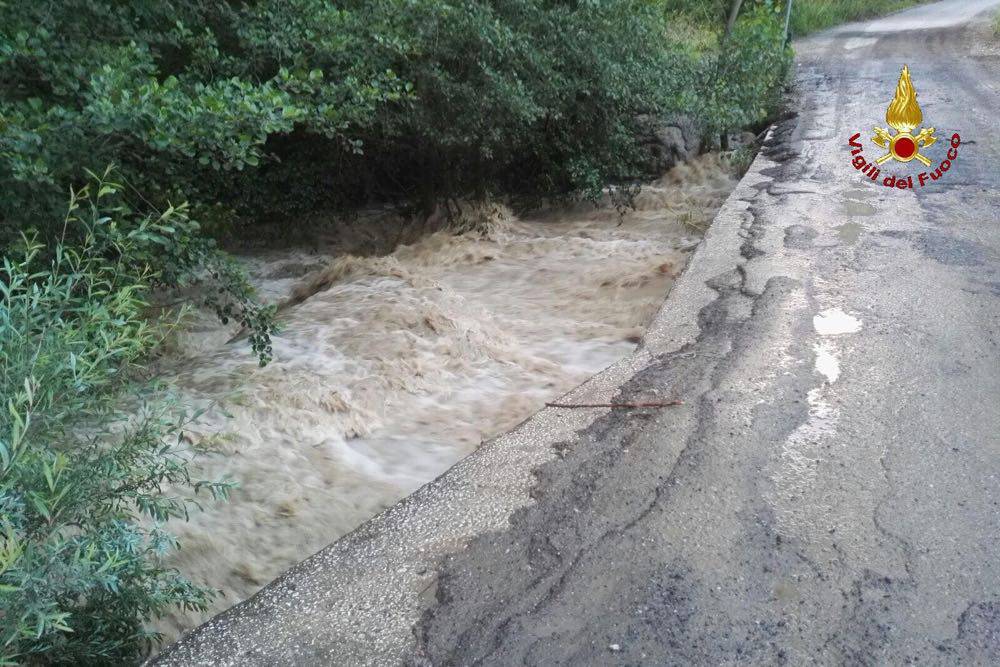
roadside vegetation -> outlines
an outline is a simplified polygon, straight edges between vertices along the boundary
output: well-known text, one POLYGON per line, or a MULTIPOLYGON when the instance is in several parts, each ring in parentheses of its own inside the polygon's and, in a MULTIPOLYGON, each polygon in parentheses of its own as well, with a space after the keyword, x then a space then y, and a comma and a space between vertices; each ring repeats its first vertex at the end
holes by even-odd
MULTIPOLYGON (((217 247, 217 238, 240 236, 263 221, 293 233, 302 215, 319 211, 345 213, 372 202, 391 203, 420 216, 449 201, 490 198, 597 198, 609 184, 628 192, 646 175, 637 140, 637 117, 685 116, 696 120, 706 149, 720 145, 733 132, 762 129, 776 109, 791 57, 784 36, 784 3, 773 0, 596 0, 591 2, 396 0, 259 0, 242 4, 219 0, 136 1, 42 0, 0 3, 0 446, 0 663, 129 663, 157 639, 146 626, 171 606, 202 607, 213 593, 161 565, 163 554, 177 546, 163 526, 168 519, 183 519, 199 498, 224 500, 233 482, 192 480, 182 429, 198 415, 170 400, 154 379, 155 356, 182 313, 166 305, 179 295, 242 327, 261 365, 270 360, 275 311, 259 302, 238 264, 217 247)), ((907 3, 872 0, 868 2, 803 2, 792 23, 798 33, 907 3)))
POLYGON ((173 605, 202 609, 212 593, 159 564, 161 557, 177 546, 161 524, 169 518, 183 518, 199 496, 226 498, 229 481, 192 481, 180 437, 183 427, 196 416, 158 395, 156 383, 139 381, 147 372, 144 364, 173 324, 168 319, 149 320, 151 288, 180 280, 185 266, 162 267, 157 255, 194 230, 181 207, 153 216, 134 214, 117 200, 121 186, 104 176, 91 176, 87 185, 71 194, 59 233, 48 239, 31 230, 6 249, 0 270, 0 443, 0 660, 4 664, 66 663, 79 664, 117 664, 134 659, 154 638, 144 624, 173 605), (187 495, 167 495, 162 490, 167 484, 187 495))

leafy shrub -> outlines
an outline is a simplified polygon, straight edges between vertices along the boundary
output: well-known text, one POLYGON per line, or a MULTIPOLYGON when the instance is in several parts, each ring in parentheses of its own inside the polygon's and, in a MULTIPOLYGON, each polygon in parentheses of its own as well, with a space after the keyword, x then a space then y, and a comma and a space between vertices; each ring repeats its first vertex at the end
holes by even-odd
POLYGON ((129 218, 120 210, 103 208, 116 197, 116 186, 103 179, 73 196, 63 227, 64 240, 47 247, 29 234, 3 260, 0 272, 0 423, 0 663, 108 663, 134 659, 143 645, 156 638, 143 625, 172 605, 203 609, 211 593, 162 565, 162 556, 177 545, 160 524, 171 517, 185 517, 193 498, 165 493, 165 486, 207 491, 219 499, 228 495, 228 482, 192 482, 187 466, 190 455, 180 443, 181 428, 192 418, 172 403, 154 400, 152 386, 141 391, 134 381, 142 369, 141 362, 156 346, 161 336, 145 317, 152 285, 167 278, 147 259, 166 244, 170 228, 184 229, 185 220, 177 210, 158 217, 129 218), (141 407, 130 417, 117 412, 127 399, 141 407))
POLYGON ((780 92, 788 72, 792 57, 791 49, 786 47, 780 6, 767 2, 763 2, 743 13, 735 25, 732 33, 715 52, 703 60, 703 74, 699 97, 705 109, 704 119, 707 129, 714 131, 731 131, 754 126, 769 117, 777 108, 780 92))
POLYGON ((784 36, 784 1, 770 0, 744 0, 731 34, 726 35, 724 31, 733 0, 663 0, 669 23, 681 25, 681 35, 694 46, 686 66, 692 73, 684 109, 700 122, 706 137, 711 140, 723 133, 758 127, 774 115, 780 100, 780 93, 789 71, 792 55, 784 36))
POLYGON ((638 165, 632 140, 634 114, 676 109, 692 83, 680 49, 666 38, 665 13, 647 0, 595 0, 577 3, 519 0, 452 2, 441 0, 263 0, 247 4, 215 0, 122 3, 111 0, 41 0, 0 4, 0 187, 9 195, 0 202, 0 219, 17 224, 54 215, 66 184, 76 179, 79 166, 96 171, 112 161, 145 197, 161 208, 184 193, 202 214, 220 202, 248 217, 261 217, 332 205, 351 206, 372 199, 396 199, 421 203, 501 188, 546 194, 583 190, 592 193, 604 182, 633 174, 638 165))
POLYGON ((238 75, 218 50, 210 25, 224 27, 232 14, 225 3, 182 0, 175 3, 139 2, 120 3, 107 0, 42 0, 34 3, 0 3, 0 187, 10 194, 0 206, 0 215, 12 221, 55 219, 66 185, 77 179, 81 167, 96 171, 115 161, 144 195, 161 205, 185 189, 205 182, 214 171, 237 170, 259 163, 261 147, 270 133, 288 131, 303 112, 276 76, 259 83, 238 75))

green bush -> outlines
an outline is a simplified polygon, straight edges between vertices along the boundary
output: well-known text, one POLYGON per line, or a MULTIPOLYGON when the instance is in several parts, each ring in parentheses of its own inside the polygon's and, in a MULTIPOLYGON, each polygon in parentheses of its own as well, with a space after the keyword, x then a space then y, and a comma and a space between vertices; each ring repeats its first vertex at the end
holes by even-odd
POLYGON ((264 0, 240 5, 222 0, 120 3, 114 0, 43 0, 0 4, 0 187, 8 194, 0 203, 0 218, 11 228, 52 215, 82 165, 94 171, 116 162, 129 182, 159 208, 186 195, 202 215, 220 203, 249 219, 330 206, 351 206, 374 199, 422 203, 499 189, 549 194, 578 190, 594 193, 599 183, 633 175, 639 163, 632 140, 634 115, 676 110, 690 94, 693 79, 681 46, 669 41, 663 9, 646 0, 596 0, 574 3, 522 0, 448 2, 440 0, 264 0))
POLYGON ((0 205, 0 215, 9 220, 43 219, 58 208, 65 185, 75 179, 81 166, 96 171, 111 162, 119 164, 128 180, 160 206, 183 191, 202 195, 209 202, 226 184, 219 174, 256 167, 264 157, 263 146, 270 135, 291 133, 297 121, 324 135, 331 135, 354 115, 370 109, 365 100, 376 93, 380 74, 359 78, 345 71, 344 79, 327 84, 320 69, 302 70, 300 54, 309 54, 317 63, 348 64, 353 43, 339 36, 357 29, 345 15, 323 2, 262 3, 236 8, 224 2, 182 0, 170 3, 99 0, 43 0, 33 3, 0 3, 0 184, 9 195, 0 205))
POLYGON ((792 52, 785 44, 781 7, 765 1, 744 12, 736 23, 732 33, 715 52, 703 60, 705 71, 699 93, 699 98, 704 108, 704 120, 708 129, 714 132, 733 131, 754 126, 764 121, 774 113, 779 103, 779 95, 787 75, 792 58, 792 52))
POLYGON ((792 59, 792 52, 786 43, 784 32, 784 17, 785 3, 774 0, 744 0, 731 34, 724 33, 732 0, 663 0, 663 7, 671 24, 680 26, 679 35, 692 45, 683 68, 691 73, 683 88, 684 110, 700 122, 710 146, 721 133, 757 128, 775 115, 792 59))
POLYGON ((154 399, 154 387, 140 388, 142 363, 163 336, 146 318, 151 286, 166 278, 146 259, 165 242, 171 228, 184 226, 183 215, 173 210, 156 217, 128 218, 123 211, 105 208, 116 196, 116 185, 99 179, 73 197, 59 236, 65 238, 48 247, 29 234, 4 258, 0 274, 0 470, 0 663, 105 663, 132 660, 154 636, 143 626, 169 607, 204 608, 212 593, 162 565, 162 556, 177 545, 160 525, 171 517, 186 517, 192 498, 183 488, 225 498, 230 485, 224 482, 193 482, 187 469, 190 456, 179 439, 184 424, 198 415, 186 414, 171 402, 154 399), (131 404, 130 417, 118 411, 131 404))

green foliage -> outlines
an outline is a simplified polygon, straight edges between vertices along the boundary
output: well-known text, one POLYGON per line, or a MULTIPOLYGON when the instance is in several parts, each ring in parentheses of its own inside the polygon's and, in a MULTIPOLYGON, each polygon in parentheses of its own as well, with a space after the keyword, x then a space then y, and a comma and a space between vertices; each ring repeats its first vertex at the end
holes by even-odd
MULTIPOLYGON (((0 217, 8 236, 26 221, 55 219, 66 186, 80 177, 81 167, 96 171, 113 162, 144 197, 164 210, 170 201, 189 199, 201 219, 292 218, 303 211, 393 200, 429 207, 438 200, 500 191, 547 196, 576 191, 594 195, 603 184, 634 179, 642 161, 634 154, 634 116, 687 111, 703 119, 707 134, 761 124, 772 107, 789 59, 779 37, 784 0, 746 0, 734 34, 722 44, 721 33, 732 0, 590 0, 581 3, 540 0, 259 0, 249 3, 209 0, 118 2, 114 0, 40 0, 29 3, 0 3, 0 189, 0 217)), ((904 7, 914 0, 797 0, 791 24, 796 34, 904 7)))
MULTIPOLYGON (((295 47, 280 52, 270 41, 268 59, 292 72, 322 72, 322 81, 345 87, 366 85, 368 104, 359 112, 339 114, 340 124, 302 121, 291 134, 275 136, 266 144, 272 156, 254 175, 235 175, 230 190, 248 194, 241 204, 255 211, 289 212, 330 205, 351 206, 373 200, 404 201, 428 208, 445 197, 478 196, 492 190, 545 195, 577 191, 595 194, 605 183, 634 173, 639 161, 634 151, 632 119, 639 112, 653 113, 677 106, 671 78, 677 73, 676 50, 665 38, 665 16, 652 4, 638 0, 553 3, 530 0, 455 3, 430 0, 343 2, 336 14, 339 40, 322 41, 319 49, 311 37, 331 20, 312 21, 328 3, 318 0, 302 0, 290 9, 286 3, 261 3, 254 12, 265 16, 263 34, 271 34, 273 24, 285 26, 279 39, 295 47)), ((257 32, 242 28, 245 45, 256 44, 257 32)))
POLYGON ((728 161, 736 173, 742 175, 748 170, 757 155, 760 146, 758 142, 742 145, 730 153, 728 157, 728 161))
MULTIPOLYGON (((713 26, 716 31, 721 31, 725 25, 731 6, 732 0, 662 0, 662 6, 667 12, 677 16, 687 17, 697 23, 709 26, 713 26)), ((744 0, 749 3, 754 0, 744 0)))
POLYGON ((781 6, 767 2, 762 2, 742 13, 732 32, 716 51, 703 59, 704 74, 699 96, 700 102, 704 109, 704 120, 708 129, 715 131, 730 131, 754 126, 769 117, 777 107, 779 94, 786 77, 792 57, 791 49, 785 46, 781 6))
POLYGON ((32 3, 0 3, 0 185, 8 195, 0 204, 0 219, 17 223, 50 217, 81 166, 96 171, 113 162, 145 197, 163 209, 183 191, 200 212, 220 203, 252 218, 335 205, 353 205, 373 199, 429 202, 501 188, 544 194, 581 190, 594 194, 599 184, 633 174, 638 164, 632 144, 633 115, 673 110, 688 93, 691 76, 681 49, 667 39, 665 13, 648 0, 597 0, 569 3, 532 0, 449 2, 438 0, 262 0, 244 5, 217 0, 115 2, 111 0, 42 0, 32 3))
POLYGON ((680 88, 684 109, 701 123, 706 138, 711 141, 721 133, 759 127, 773 117, 780 100, 780 94, 789 71, 792 55, 784 37, 784 1, 770 0, 744 0, 731 35, 724 35, 732 0, 661 0, 670 25, 680 27, 675 32, 691 46, 682 69, 689 73, 680 88))
POLYGON ((78 177, 81 166, 96 172, 111 162, 119 165, 128 181, 159 207, 185 191, 207 204, 225 194, 233 173, 255 168, 269 157, 264 148, 269 137, 291 134, 296 127, 325 138, 340 137, 340 129, 371 116, 375 103, 398 99, 405 87, 373 60, 357 56, 378 40, 361 13, 340 11, 327 2, 309 0, 260 2, 236 7, 220 0, 143 1, 124 3, 107 0, 42 0, 32 3, 0 3, 0 186, 8 195, 0 204, 0 219, 16 222, 43 219, 58 210, 65 186, 78 177))
POLYGON ((186 517, 192 498, 165 493, 165 487, 206 491, 223 499, 231 486, 225 482, 193 482, 186 467, 191 454, 180 445, 181 428, 197 415, 186 414, 170 401, 151 401, 152 387, 142 391, 133 382, 144 358, 155 348, 161 337, 145 318, 151 287, 164 278, 148 260, 157 249, 172 244, 165 236, 186 223, 176 209, 157 217, 127 218, 120 209, 103 207, 115 199, 115 185, 101 179, 74 196, 63 224, 65 240, 47 247, 29 234, 3 260, 0 283, 0 474, 0 662, 112 663, 133 659, 144 644, 156 638, 143 625, 169 607, 204 608, 211 594, 162 564, 162 557, 177 544, 159 525, 171 517, 186 517), (130 417, 117 412, 126 402, 140 406, 130 417))
POLYGON ((394 179, 435 192, 466 194, 472 190, 495 188, 548 195, 573 190, 595 195, 607 183, 636 173, 632 123, 635 113, 664 111, 670 104, 670 77, 676 73, 665 41, 662 14, 645 2, 545 3, 529 0, 470 4, 465 11, 436 2, 423 2, 420 11, 406 17, 409 32, 419 34, 419 56, 397 64, 402 76, 415 82, 416 101, 401 115, 386 116, 381 123, 392 130, 395 153, 417 156, 395 172, 394 179), (450 165, 432 182, 413 182, 412 174, 422 172, 425 165, 450 165))

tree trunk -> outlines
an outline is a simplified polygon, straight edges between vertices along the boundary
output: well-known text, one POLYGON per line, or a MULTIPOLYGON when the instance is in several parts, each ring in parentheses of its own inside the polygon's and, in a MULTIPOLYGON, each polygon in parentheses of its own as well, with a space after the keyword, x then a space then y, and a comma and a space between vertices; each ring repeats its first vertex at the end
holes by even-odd
MULTIPOLYGON (((725 29, 720 48, 723 48, 734 28, 743 0, 732 0, 725 29)), ((723 130, 720 134, 720 149, 724 151, 729 149, 729 139, 727 130, 723 130)))
POLYGON ((790 39, 789 28, 790 30, 790 21, 792 9, 792 0, 786 0, 786 7, 784 25, 784 42, 786 46, 790 39))
POLYGON ((743 0, 732 0, 723 39, 724 43, 731 34, 736 22, 743 0))

